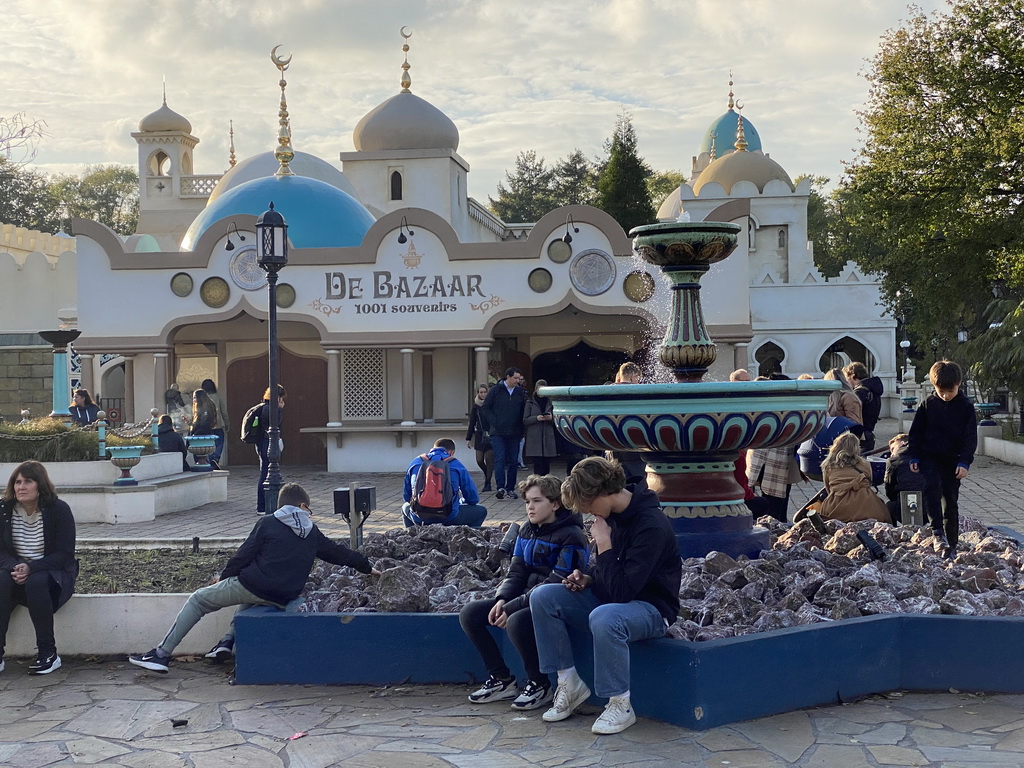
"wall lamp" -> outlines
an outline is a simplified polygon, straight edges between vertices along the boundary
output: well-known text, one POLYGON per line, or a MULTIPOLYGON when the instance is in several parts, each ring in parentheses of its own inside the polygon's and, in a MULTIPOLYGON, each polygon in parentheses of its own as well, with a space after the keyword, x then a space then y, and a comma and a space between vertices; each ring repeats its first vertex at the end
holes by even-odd
POLYGON ((408 224, 407 219, 404 215, 401 220, 400 229, 400 233, 397 240, 399 244, 404 244, 409 241, 405 233, 407 232, 410 237, 415 234, 408 224))
POLYGON ((567 244, 571 244, 573 240, 572 236, 570 233, 570 226, 572 231, 578 234, 580 232, 579 228, 575 226, 575 223, 570 213, 566 220, 566 234, 560 239, 567 244))
POLYGON ((235 246, 231 239, 232 228, 240 241, 245 241, 245 236, 239 232, 236 224, 233 222, 229 224, 227 232, 227 242, 225 248, 227 251, 231 251, 235 249, 235 246))

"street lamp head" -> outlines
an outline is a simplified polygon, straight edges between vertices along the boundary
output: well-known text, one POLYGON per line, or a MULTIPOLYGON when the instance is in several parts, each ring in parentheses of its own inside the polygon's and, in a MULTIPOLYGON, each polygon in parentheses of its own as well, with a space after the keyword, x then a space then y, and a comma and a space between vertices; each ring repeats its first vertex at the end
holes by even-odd
POLYGON ((900 349, 907 350, 911 347, 911 342, 905 338, 899 342, 900 349))
POLYGON ((274 205, 272 201, 268 210, 259 216, 256 223, 258 256, 258 265, 265 270, 277 270, 286 265, 288 257, 287 228, 284 217, 274 209, 274 205))

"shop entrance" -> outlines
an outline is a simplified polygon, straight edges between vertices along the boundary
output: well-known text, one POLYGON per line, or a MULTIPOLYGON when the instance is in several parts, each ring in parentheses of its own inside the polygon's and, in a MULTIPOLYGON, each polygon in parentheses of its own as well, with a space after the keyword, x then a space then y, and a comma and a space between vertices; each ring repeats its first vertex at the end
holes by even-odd
POLYGON ((574 346, 565 350, 540 354, 533 361, 533 381, 544 378, 551 386, 588 385, 599 385, 613 380, 618 369, 623 363, 633 359, 625 352, 599 349, 588 344, 584 341, 580 341, 574 346))

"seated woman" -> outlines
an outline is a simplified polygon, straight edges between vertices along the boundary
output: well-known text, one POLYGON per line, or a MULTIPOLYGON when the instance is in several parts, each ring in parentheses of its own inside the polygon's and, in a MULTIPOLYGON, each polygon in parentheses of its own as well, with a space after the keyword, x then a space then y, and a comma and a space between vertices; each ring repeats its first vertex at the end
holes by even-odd
POLYGON ((96 421, 98 417, 99 407, 94 403, 88 390, 83 388, 75 389, 73 400, 69 407, 69 412, 74 423, 78 426, 86 426, 96 421))
POLYGON ((887 523, 893 522, 885 505, 873 489, 871 483, 871 469, 867 461, 862 457, 859 438, 851 432, 845 432, 835 439, 822 466, 822 475, 827 497, 820 503, 819 512, 822 518, 848 522, 867 520, 876 520, 887 523))
POLYGON ((79 566, 75 557, 75 521, 69 506, 59 499, 42 463, 29 460, 16 467, 0 500, 0 673, 4 668, 3 654, 10 618, 16 604, 26 605, 35 630, 38 656, 29 666, 29 674, 47 674, 61 667, 54 636, 53 615, 72 596, 79 566))
POLYGON ((161 414, 158 421, 158 452, 177 452, 182 454, 183 472, 191 471, 187 460, 188 450, 183 437, 175 431, 172 418, 169 414, 161 414))

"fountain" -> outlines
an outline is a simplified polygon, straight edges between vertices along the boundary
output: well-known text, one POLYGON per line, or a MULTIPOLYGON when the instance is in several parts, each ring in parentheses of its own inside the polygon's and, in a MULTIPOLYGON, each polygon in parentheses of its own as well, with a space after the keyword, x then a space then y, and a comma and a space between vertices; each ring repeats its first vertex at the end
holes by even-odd
POLYGON ((670 321, 658 358, 672 373, 677 383, 606 386, 544 387, 540 393, 552 399, 556 427, 567 440, 590 450, 643 451, 647 460, 647 485, 657 493, 675 531, 682 558, 702 556, 712 550, 753 557, 769 547, 769 530, 754 525, 751 514, 743 502, 743 490, 732 474, 740 450, 794 445, 814 435, 824 422, 828 394, 840 384, 831 381, 701 382, 718 353, 705 325, 700 298, 700 280, 713 264, 725 259, 736 247, 740 226, 728 223, 702 222, 675 222, 637 227, 631 231, 635 250, 646 262, 658 266, 671 284, 673 303, 670 321))

